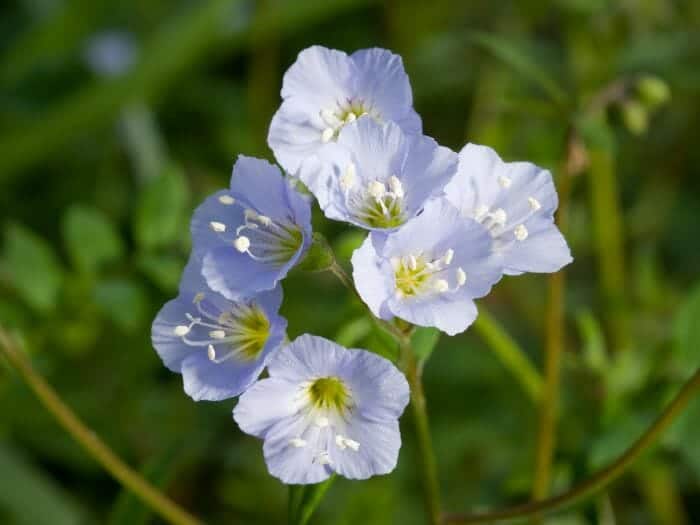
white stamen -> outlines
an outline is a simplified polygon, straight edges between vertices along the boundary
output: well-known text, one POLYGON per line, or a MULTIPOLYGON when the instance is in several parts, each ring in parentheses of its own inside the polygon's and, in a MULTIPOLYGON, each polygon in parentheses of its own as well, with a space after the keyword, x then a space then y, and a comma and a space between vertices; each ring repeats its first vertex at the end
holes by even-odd
POLYGON ((357 117, 354 112, 349 112, 346 117, 345 122, 348 123, 354 122, 357 118, 357 117))
POLYGON ((448 265, 452 262, 454 255, 454 250, 452 249, 448 249, 443 258, 444 264, 448 265))
POLYGON ((174 335, 179 336, 177 337, 182 337, 188 334, 190 330, 190 327, 185 325, 179 325, 175 327, 173 331, 174 335))
POLYGON ((519 241, 523 241, 527 239, 529 233, 526 227, 522 224, 520 224, 513 230, 514 232, 515 238, 519 241))
POLYGON ((216 361, 216 352, 214 346, 210 344, 207 349, 207 354, 210 361, 216 361))
POLYGON ((209 336, 214 339, 222 339, 226 337, 226 334, 224 330, 214 330, 209 332, 209 336))
POLYGON ((331 464, 330 456, 329 455, 327 451, 322 451, 318 456, 318 462, 322 465, 327 465, 331 464))
POLYGON ((345 173, 341 176, 340 181, 341 188, 346 191, 351 189, 355 185, 356 179, 356 168, 354 163, 349 163, 347 167, 345 173))
POLYGON ((193 301, 195 304, 200 302, 205 298, 205 294, 203 292, 199 292, 194 296, 193 301))
POLYGON ((389 186, 393 194, 398 198, 404 198, 404 192, 402 184, 400 180, 394 175, 392 175, 389 180, 389 186))
POLYGON ((294 438, 289 441, 290 445, 296 448, 301 448, 306 447, 307 443, 304 439, 298 438, 294 438))
POLYGON ((507 216, 506 212, 502 208, 498 208, 493 212, 491 213, 491 217, 496 223, 501 225, 505 224, 507 220, 507 216))
POLYGON ((349 448, 354 451, 358 451, 360 447, 360 443, 351 439, 345 437, 344 441, 345 445, 349 448))
POLYGON ((228 205, 232 205, 235 203, 235 199, 232 196, 228 195, 222 195, 218 197, 218 199, 221 204, 228 205))
POLYGON ((257 219, 262 225, 267 226, 271 226, 269 225, 273 222, 272 221, 269 217, 263 215, 259 215, 257 218, 257 219))
POLYGON ((213 231, 218 233, 222 233, 226 231, 226 225, 220 222, 215 221, 211 221, 209 225, 210 225, 210 227, 213 231))
POLYGON ((377 200, 384 196, 386 189, 383 183, 382 183, 377 180, 373 180, 375 181, 370 182, 368 186, 368 193, 377 200))
POLYGON ((337 446, 342 450, 349 448, 354 451, 359 451, 360 443, 351 439, 345 437, 339 434, 340 435, 336 435, 335 441, 337 446))
POLYGON ((532 197, 528 197, 528 202, 530 207, 533 211, 537 211, 541 208, 541 204, 540 203, 536 198, 532 197))
POLYGON ((244 236, 239 236, 241 237, 236 238, 233 243, 235 248, 241 253, 245 253, 249 249, 250 245, 250 241, 248 237, 244 236))
POLYGON ((335 438, 336 445, 342 450, 346 449, 347 447, 345 443, 345 439, 342 435, 338 434, 335 438))
POLYGON ((475 209, 474 213, 474 217, 477 221, 481 221, 488 213, 489 212, 489 208, 488 207, 484 205, 480 205, 475 209))
POLYGON ((501 187, 505 189, 507 189, 511 186, 512 180, 509 178, 505 176, 499 176, 498 178, 498 182, 501 187))
POLYGON ((457 282, 459 286, 463 286, 466 282, 467 277, 465 271, 460 267, 456 270, 457 282))
POLYGON ((255 220, 258 218, 258 214, 255 210, 251 209, 245 209, 244 214, 245 219, 248 220, 255 220))
POLYGON ((327 143, 332 139, 334 135, 334 131, 333 129, 329 127, 330 128, 325 128, 322 133, 321 138, 322 142, 327 143))
POLYGON ((434 282, 434 289, 438 292, 440 293, 445 292, 449 289, 449 285, 447 281, 442 279, 440 279, 434 282))
POLYGON ((414 272, 417 268, 417 260, 415 256, 411 254, 408 258, 408 263, 409 269, 414 272))
POLYGON ((316 418, 315 423, 318 427, 323 428, 329 426, 330 422, 328 418, 323 416, 319 416, 321 417, 316 418))

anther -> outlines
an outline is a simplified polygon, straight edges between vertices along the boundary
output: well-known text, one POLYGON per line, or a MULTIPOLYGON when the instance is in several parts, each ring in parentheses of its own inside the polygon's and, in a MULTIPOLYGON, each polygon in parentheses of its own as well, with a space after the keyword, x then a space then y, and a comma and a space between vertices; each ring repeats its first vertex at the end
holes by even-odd
POLYGON ((241 236, 237 238, 233 242, 235 249, 242 253, 244 253, 249 249, 250 245, 250 240, 245 236, 241 236))
POLYGON ((222 339, 226 337, 226 334, 224 330, 214 330, 209 332, 209 336, 214 339, 222 339))
POLYGON ((335 438, 336 445, 342 450, 346 449, 347 447, 345 443, 345 439, 342 435, 338 434, 335 438))
POLYGON ((209 360, 213 362, 216 361, 216 353, 215 349, 213 345, 209 344, 207 349, 207 353, 209 360))
POLYGON ((512 180, 509 178, 505 176, 499 176, 498 178, 498 182, 501 187, 505 189, 507 189, 511 186, 512 180))
POLYGON ((179 336, 177 337, 182 337, 186 335, 190 332, 190 327, 185 325, 179 325, 175 327, 173 331, 174 335, 179 336))
POLYGON ((443 279, 438 279, 434 284, 434 289, 438 292, 440 293, 445 292, 449 289, 449 285, 447 281, 443 279))
POLYGON ((474 218, 478 221, 480 221, 485 218, 489 211, 488 207, 484 205, 480 205, 475 209, 474 214, 474 218))
POLYGON ((350 163, 347 167, 345 173, 341 176, 340 181, 341 188, 344 190, 348 190, 352 188, 355 184, 356 180, 356 168, 354 163, 350 163))
POLYGON ((255 220, 257 219, 259 215, 258 214, 255 210, 248 208, 249 209, 245 209, 244 214, 245 219, 248 220, 255 220))
POLYGON ((257 218, 257 219, 262 225, 267 227, 268 225, 269 227, 272 222, 272 220, 268 217, 263 215, 259 215, 257 218))
POLYGON ((526 240, 529 234, 529 233, 526 227, 522 224, 520 224, 513 230, 514 232, 515 237, 518 241, 522 241, 526 240))
POLYGON ((389 180, 389 185, 392 193, 398 198, 404 198, 404 192, 402 184, 400 180, 394 175, 392 175, 389 180))
POLYGON ((356 114, 353 112, 349 112, 346 117, 345 122, 348 123, 354 122, 357 118, 356 114))
POLYGON ((201 302, 205 297, 205 296, 204 292, 198 292, 194 297, 192 302, 196 304, 201 302))
POLYGON ((296 448, 301 448, 306 447, 307 443, 304 439, 298 438, 294 438, 289 441, 290 445, 296 448))
POLYGON ((377 180, 373 180, 375 181, 370 182, 368 186, 368 193, 377 200, 384 196, 386 190, 384 184, 377 180))
POLYGON ((211 229, 215 232, 220 233, 222 233, 226 231, 226 225, 220 222, 215 221, 211 221, 209 224, 211 229))
POLYGON ((415 256, 411 254, 408 258, 408 263, 409 269, 414 272, 417 268, 417 260, 415 256))
POLYGON ((452 261, 454 256, 454 250, 452 249, 448 249, 443 258, 444 263, 447 265, 451 264, 452 261))
POLYGON ((360 447, 360 443, 351 439, 347 438, 344 438, 344 442, 347 447, 354 451, 358 451, 360 447))
POLYGON ((221 204, 228 205, 232 205, 235 203, 235 199, 232 196, 228 195, 221 195, 217 198, 221 204))
POLYGON ((536 198, 532 197, 528 197, 528 202, 530 207, 533 211, 537 211, 541 208, 541 204, 540 203, 536 198))
POLYGON ((493 212, 491 213, 491 217, 494 221, 495 222, 501 225, 505 224, 507 220, 507 216, 506 212, 502 208, 498 208, 493 212))
POLYGON ((324 129, 321 136, 322 142, 326 143, 330 142, 333 137, 335 131, 331 128, 329 127, 324 129))
POLYGON ((467 277, 465 271, 460 267, 456 269, 457 282, 459 286, 463 286, 466 282, 467 277))

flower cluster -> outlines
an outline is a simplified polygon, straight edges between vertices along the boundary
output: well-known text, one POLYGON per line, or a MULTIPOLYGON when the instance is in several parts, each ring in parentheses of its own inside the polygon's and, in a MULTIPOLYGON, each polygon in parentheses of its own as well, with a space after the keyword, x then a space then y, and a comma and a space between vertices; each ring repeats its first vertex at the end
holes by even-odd
POLYGON ((234 165, 230 188, 213 194, 195 211, 191 225, 193 252, 182 278, 179 296, 164 306, 153 323, 152 342, 167 368, 183 375, 184 389, 195 400, 220 400, 241 395, 233 415, 242 430, 264 440, 264 454, 270 473, 289 484, 318 483, 334 473, 358 480, 389 472, 395 467, 401 442, 398 421, 410 397, 405 377, 391 362, 367 351, 347 349, 320 337, 305 334, 290 343, 286 338, 286 322, 278 313, 282 300, 281 280, 306 256, 312 243, 310 202, 294 188, 299 180, 312 192, 326 216, 368 230, 368 236, 351 257, 355 287, 373 315, 389 323, 398 318, 414 325, 435 327, 451 336, 466 330, 478 315, 474 299, 485 296, 503 275, 555 271, 571 261, 569 250, 553 219, 558 199, 549 172, 524 162, 505 163, 491 148, 469 144, 458 154, 422 134, 421 120, 412 107, 411 88, 400 57, 382 49, 361 50, 351 55, 317 46, 302 51, 283 78, 282 103, 271 123, 267 142, 285 172, 264 160, 240 156, 234 165), (265 368, 268 377, 258 379, 265 368))

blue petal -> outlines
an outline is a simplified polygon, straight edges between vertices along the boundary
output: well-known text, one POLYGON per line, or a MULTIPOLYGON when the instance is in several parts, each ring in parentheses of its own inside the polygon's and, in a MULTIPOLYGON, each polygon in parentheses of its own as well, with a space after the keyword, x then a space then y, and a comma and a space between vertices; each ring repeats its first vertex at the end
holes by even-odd
POLYGON ((187 324, 185 314, 191 310, 191 302, 181 297, 179 297, 166 303, 158 313, 152 325, 151 337, 153 346, 166 367, 174 372, 180 373, 183 361, 197 349, 185 344, 182 339, 174 334, 175 327, 180 325, 187 324))
POLYGON ((525 223, 529 233, 526 240, 519 242, 515 242, 507 252, 503 254, 503 261, 506 275, 517 275, 523 272, 544 273, 550 273, 558 271, 563 267, 571 263, 573 259, 566 241, 552 220, 547 218, 538 218, 525 223))
POLYGON ((261 356, 254 361, 243 363, 234 359, 219 364, 209 361, 205 349, 192 354, 182 362, 182 370, 184 390, 194 401, 218 401, 237 396, 243 392, 255 382, 265 366, 265 357, 261 356))
POLYGON ((381 269, 378 257, 370 234, 359 248, 352 254, 353 278, 358 293, 374 315, 380 319, 389 320, 394 316, 386 307, 386 302, 393 292, 394 285, 392 275, 381 269))
POLYGON ((296 411, 294 399, 298 392, 299 384, 275 377, 270 377, 257 382, 242 394, 233 412, 233 417, 243 431, 257 437, 264 438, 269 429, 279 421, 293 416, 296 411))
POLYGON ((333 470, 345 477, 351 479, 367 479, 375 475, 388 474, 395 469, 401 444, 401 438, 397 419, 385 421, 373 421, 360 418, 353 420, 346 437, 352 439, 360 444, 359 449, 355 451, 349 448, 342 449, 332 444, 329 451, 333 470))

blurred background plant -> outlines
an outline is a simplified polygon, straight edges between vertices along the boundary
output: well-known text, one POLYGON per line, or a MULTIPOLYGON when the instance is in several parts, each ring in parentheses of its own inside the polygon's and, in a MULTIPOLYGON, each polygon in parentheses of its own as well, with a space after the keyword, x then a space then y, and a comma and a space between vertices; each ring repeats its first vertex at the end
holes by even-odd
MULTIPOLYGON (((282 74, 301 49, 316 43, 347 50, 379 45, 403 55, 426 133, 457 150, 467 141, 491 145, 507 160, 526 159, 552 169, 567 193, 566 230, 576 262, 566 270, 560 379, 551 484, 545 479, 545 493, 562 491, 616 457, 638 437, 700 362, 700 243, 696 242, 700 213, 700 149, 695 146, 700 117, 700 3, 690 0, 529 0, 500 2, 327 0, 193 1, 13 0, 0 7, 0 323, 21 336, 35 366, 88 425, 134 467, 207 523, 282 523, 286 512, 286 488, 266 474, 259 442, 238 432, 231 419, 232 403, 195 404, 181 392, 180 377, 164 370, 149 342, 150 323, 160 305, 174 294, 189 246, 188 220, 193 207, 207 194, 227 184, 232 163, 238 153, 272 158, 265 144, 267 125, 278 104, 282 74)), ((506 280, 480 306, 491 315, 462 337, 441 338, 424 373, 445 508, 454 511, 480 510, 529 499, 533 481, 551 304, 547 277, 529 276, 506 280)), ((10 367, 0 366, 0 523, 14 524, 151 523, 157 519, 95 464, 56 424, 10 367)), ((656 448, 597 500, 547 520, 550 524, 700 524, 700 400, 695 401, 656 448)), ((423 523, 414 437, 406 416, 401 464, 394 474, 364 482, 336 481, 313 519, 318 523, 423 523)), ((361 304, 330 275, 297 273, 284 283, 291 338, 307 331, 380 352, 393 352, 385 336, 366 319, 361 304)), ((342 261, 361 243, 362 233, 317 219, 342 261)))

